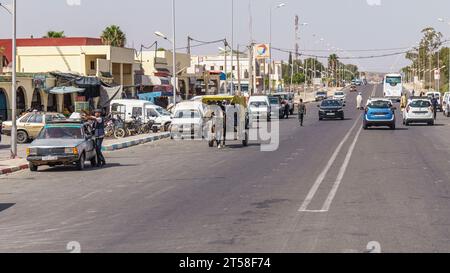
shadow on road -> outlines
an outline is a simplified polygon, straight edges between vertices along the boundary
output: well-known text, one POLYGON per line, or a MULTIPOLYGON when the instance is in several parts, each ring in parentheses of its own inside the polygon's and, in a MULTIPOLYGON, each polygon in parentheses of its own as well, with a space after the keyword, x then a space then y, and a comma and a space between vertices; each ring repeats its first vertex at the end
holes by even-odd
MULTIPOLYGON (((80 173, 87 172, 101 170, 112 168, 123 167, 129 167, 138 166, 135 164, 129 164, 111 163, 107 163, 106 165, 100 168, 101 167, 91 167, 88 163, 87 165, 83 171, 79 171, 80 173)), ((50 167, 50 168, 39 171, 40 172, 44 173, 61 172, 74 171, 78 171, 75 167, 76 166, 56 166, 54 167, 50 167)))
POLYGON ((368 131, 406 131, 410 129, 403 127, 396 127, 396 129, 394 130, 387 127, 371 127, 366 130, 368 131))
POLYGON ((410 127, 439 127, 448 126, 445 124, 438 124, 430 125, 423 123, 424 124, 420 123, 415 123, 413 124, 409 124, 410 127))
POLYGON ((16 204, 14 203, 0 203, 0 212, 1 212, 10 208, 16 204))

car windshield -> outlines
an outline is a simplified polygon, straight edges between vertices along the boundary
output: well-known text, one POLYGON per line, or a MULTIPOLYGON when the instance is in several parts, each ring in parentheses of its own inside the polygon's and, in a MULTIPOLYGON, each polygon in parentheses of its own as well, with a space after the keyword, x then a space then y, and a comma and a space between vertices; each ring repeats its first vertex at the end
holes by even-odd
POLYGON ((342 92, 336 92, 335 95, 337 96, 341 96, 345 94, 342 92))
POLYGON ((50 127, 46 127, 42 130, 37 138, 40 139, 82 139, 83 137, 82 131, 80 126, 48 126, 50 127))
POLYGON ((266 107, 267 105, 268 104, 264 101, 254 101, 250 103, 250 106, 255 107, 266 107))
POLYGON ((278 104, 279 103, 279 99, 276 97, 271 97, 269 98, 270 104, 278 104))
POLYGON ((371 101, 369 105, 367 106, 370 108, 375 108, 380 109, 389 108, 391 107, 391 103, 389 101, 379 100, 377 101, 371 101))
POLYGON ((419 100, 411 102, 410 107, 419 108, 426 108, 431 106, 431 103, 428 101, 422 100, 419 100))
POLYGON ((180 110, 175 113, 175 118, 200 118, 200 114, 198 110, 192 109, 188 109, 184 110, 180 110))
POLYGON ((171 115, 170 112, 169 112, 163 108, 159 107, 155 109, 157 110, 156 111, 160 114, 164 116, 169 116, 171 115))
POLYGON ((320 96, 326 95, 326 93, 324 92, 317 92, 317 95, 320 96))
POLYGON ((336 107, 341 106, 341 102, 334 100, 325 100, 327 101, 323 101, 321 105, 323 107, 336 107))

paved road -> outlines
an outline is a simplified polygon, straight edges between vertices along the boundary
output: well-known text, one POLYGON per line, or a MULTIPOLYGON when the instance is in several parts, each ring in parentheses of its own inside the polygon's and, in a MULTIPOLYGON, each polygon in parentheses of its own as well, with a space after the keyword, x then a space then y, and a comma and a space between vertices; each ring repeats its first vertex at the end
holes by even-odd
MULTIPOLYGON (((345 121, 318 121, 315 104, 310 105, 305 127, 300 128, 295 118, 280 123, 281 137, 279 150, 272 152, 261 152, 257 144, 246 148, 231 146, 223 150, 211 149, 203 142, 180 142, 168 140, 107 154, 110 165, 105 169, 91 169, 81 173, 69 168, 47 169, 33 175, 27 171, 0 177, 0 251, 15 252, 65 252, 68 241, 79 241, 84 252, 330 252, 365 252, 369 241, 378 241, 383 252, 450 252, 450 167, 450 121, 439 115, 438 127, 419 126, 403 127, 398 119, 398 130, 373 129, 365 131, 361 129, 361 112, 355 109, 356 94, 349 94, 345 121)), ((381 95, 381 86, 368 85, 360 88, 366 98, 371 95, 381 95)))

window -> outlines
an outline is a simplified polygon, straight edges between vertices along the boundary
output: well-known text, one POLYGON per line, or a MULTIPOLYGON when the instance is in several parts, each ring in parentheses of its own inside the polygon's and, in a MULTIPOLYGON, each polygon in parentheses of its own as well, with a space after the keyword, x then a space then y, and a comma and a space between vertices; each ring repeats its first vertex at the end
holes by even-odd
POLYGON ((157 118, 159 116, 157 112, 153 109, 147 109, 147 117, 157 118))
POLYGON ((211 70, 215 70, 215 66, 211 66, 210 69, 211 70))
POLYGON ((19 122, 26 123, 28 119, 33 115, 30 114, 28 114, 26 115, 19 120, 19 122))
POLYGON ((224 66, 220 66, 220 70, 223 71, 224 70, 224 66))
POLYGON ((140 107, 133 107, 132 110, 132 116, 137 117, 141 117, 142 115, 142 108, 140 107))
POLYGON ((27 123, 36 123, 36 115, 34 114, 33 113, 27 121, 27 123))
POLYGON ((233 66, 232 69, 234 72, 236 70, 236 66, 233 66))
POLYGON ((90 64, 90 69, 92 70, 96 70, 96 65, 95 61, 91 61, 90 64))

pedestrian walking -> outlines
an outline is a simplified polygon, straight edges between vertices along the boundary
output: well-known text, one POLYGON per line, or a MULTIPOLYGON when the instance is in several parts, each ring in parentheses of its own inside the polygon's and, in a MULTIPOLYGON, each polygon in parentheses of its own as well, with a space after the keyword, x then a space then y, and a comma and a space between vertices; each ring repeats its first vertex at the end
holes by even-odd
POLYGON ((102 153, 102 146, 105 134, 105 123, 104 118, 100 115, 102 115, 102 109, 98 109, 94 111, 94 116, 90 116, 86 119, 88 119, 94 122, 93 126, 94 128, 95 146, 97 157, 97 167, 103 167, 106 163, 105 159, 102 153))
POLYGON ((435 121, 437 117, 437 116, 438 100, 433 94, 431 101, 433 109, 434 119, 435 121))
POLYGON ((300 99, 300 102, 298 106, 298 116, 300 124, 300 126, 303 126, 304 117, 306 114, 306 106, 303 102, 303 99, 300 99))
POLYGON ((362 104, 363 98, 361 92, 359 92, 356 98, 357 102, 357 110, 361 110, 362 108, 362 104))

